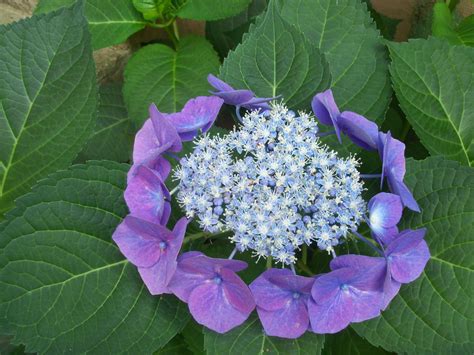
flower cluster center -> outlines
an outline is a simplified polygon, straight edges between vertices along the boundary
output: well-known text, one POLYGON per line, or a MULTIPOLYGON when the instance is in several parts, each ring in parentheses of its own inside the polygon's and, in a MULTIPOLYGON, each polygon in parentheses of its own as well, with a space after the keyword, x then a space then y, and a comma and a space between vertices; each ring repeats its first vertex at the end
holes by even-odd
POLYGON ((295 263, 297 250, 304 244, 316 243, 319 248, 329 251, 345 239, 350 231, 356 229, 367 207, 361 196, 363 187, 358 170, 358 161, 352 157, 342 158, 319 142, 317 122, 305 113, 296 114, 281 105, 274 105, 272 109, 264 112, 252 111, 244 117, 242 126, 225 136, 205 136, 195 141, 196 146, 192 154, 182 159, 180 168, 174 173, 179 182, 178 200, 185 209, 188 217, 197 217, 202 228, 210 232, 233 231, 231 239, 240 251, 251 249, 257 256, 266 257, 270 256, 285 264, 295 263))

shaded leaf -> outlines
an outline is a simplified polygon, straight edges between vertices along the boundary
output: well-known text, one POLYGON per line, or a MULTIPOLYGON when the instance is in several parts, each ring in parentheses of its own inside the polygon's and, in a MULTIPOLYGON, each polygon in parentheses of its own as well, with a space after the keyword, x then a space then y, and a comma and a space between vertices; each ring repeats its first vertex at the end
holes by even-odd
POLYGON ((391 354, 382 349, 374 346, 361 337, 353 330, 350 327, 336 334, 327 335, 325 339, 324 349, 322 354, 327 355, 382 355, 391 354))
POLYGON ((406 180, 422 210, 420 214, 407 212, 400 229, 410 228, 414 229, 427 227, 428 231, 425 238, 429 245, 432 257, 421 277, 412 284, 402 286, 401 292, 392 302, 387 310, 383 312, 381 317, 353 326, 358 333, 366 338, 373 344, 398 353, 422 354, 465 354, 474 352, 474 273, 474 260, 472 256, 474 249, 474 172, 473 168, 461 166, 455 162, 436 157, 420 161, 408 160, 406 180))
MULTIPOLYGON (((92 44, 94 49, 99 49, 124 42, 129 36, 145 27, 148 22, 144 20, 141 14, 135 9, 131 0, 86 0, 85 12, 89 25, 89 29, 92 35, 92 44)), ((46 13, 72 4, 77 0, 40 0, 35 10, 36 14, 46 13)))
POLYGON ((466 165, 473 165, 474 161, 474 101, 470 98, 474 97, 474 48, 459 46, 451 46, 445 41, 439 39, 432 38, 426 40, 419 39, 400 44, 391 43, 389 47, 393 62, 390 68, 395 91, 401 106, 412 126, 424 145, 432 155, 441 155, 449 159, 457 160, 466 165))
POLYGON ((224 4, 221 0, 187 0, 186 4, 182 7, 178 13, 178 16, 182 18, 198 20, 217 20, 236 15, 246 8, 252 0, 226 0, 224 4))
POLYGON ((303 32, 310 42, 324 53, 329 64, 332 77, 332 87, 336 101, 342 109, 356 112, 378 122, 382 121, 390 100, 391 92, 388 72, 386 51, 381 42, 381 37, 369 13, 365 4, 361 4, 360 0, 293 0, 291 1, 282 1, 282 16, 290 23, 295 25, 299 30, 303 32))
POLYGON ((48 174, 69 165, 90 135, 95 124, 97 104, 97 93, 95 71, 87 28, 81 5, 77 5, 46 15, 36 16, 13 24, 0 27, 0 211, 0 215, 11 207, 15 198, 27 192, 34 183, 48 174))
POLYGON ((243 36, 248 30, 251 24, 254 23, 256 17, 265 10, 267 4, 267 0, 253 0, 249 6, 242 12, 232 17, 216 21, 210 21, 206 22, 206 36, 216 49, 222 58, 226 57, 229 51, 234 49, 241 41, 243 36))
POLYGON ((19 199, 16 208, 9 213, 6 221, 0 225, 0 284, 0 332, 15 335, 13 344, 26 344, 26 350, 44 353, 84 353, 103 354, 126 353, 151 353, 164 345, 182 329, 188 320, 184 305, 172 296, 151 296, 141 280, 135 267, 127 262, 111 239, 112 232, 128 211, 122 197, 129 165, 103 161, 73 167, 69 170, 56 173, 35 186, 32 192, 19 199))
POLYGON ((99 107, 96 128, 83 150, 79 155, 78 162, 83 162, 87 160, 98 160, 103 159, 121 162, 127 162, 130 160, 133 138, 131 121, 128 116, 127 110, 123 101, 121 84, 108 84, 101 87, 99 91, 100 102, 99 107))
POLYGON ((315 45, 310 44, 298 30, 285 22, 279 13, 276 3, 272 1, 269 5, 266 13, 258 17, 256 24, 251 26, 250 32, 245 36, 243 41, 226 59, 221 69, 221 78, 236 88, 243 89, 248 88, 252 90, 260 97, 269 97, 281 95, 287 104, 294 109, 309 109, 311 98, 316 92, 325 90, 329 86, 330 78, 328 66, 324 56, 315 45))
POLYGON ((292 340, 266 336, 258 319, 254 312, 244 324, 224 334, 219 334, 204 328, 205 346, 208 355, 233 354, 250 354, 254 355, 265 354, 297 354, 301 355, 312 354, 320 354, 324 344, 324 336, 308 332, 299 338, 292 340))
POLYGON ((210 86, 207 82, 207 74, 216 73, 219 66, 219 61, 217 55, 211 45, 204 38, 191 36, 181 39, 176 51, 164 44, 154 44, 146 46, 135 53, 129 61, 125 69, 125 81, 123 91, 130 118, 139 126, 143 123, 148 116, 148 108, 151 103, 155 103, 161 112, 178 112, 190 98, 201 95, 209 95, 210 86))

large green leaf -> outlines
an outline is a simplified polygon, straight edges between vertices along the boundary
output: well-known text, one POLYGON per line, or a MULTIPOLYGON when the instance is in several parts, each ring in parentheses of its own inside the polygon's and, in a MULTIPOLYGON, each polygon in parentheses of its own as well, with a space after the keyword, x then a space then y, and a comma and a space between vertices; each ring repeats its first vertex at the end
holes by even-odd
MULTIPOLYGON (((97 49, 121 43, 125 41, 128 37, 146 26, 148 22, 144 20, 141 14, 135 9, 131 0, 86 0, 85 11, 92 37, 92 44, 94 49, 97 49)), ((49 12, 74 3, 77 0, 40 0, 35 11, 37 14, 49 12)))
POLYGON ((448 42, 433 37, 428 40, 419 39, 400 44, 391 43, 389 47, 392 59, 391 71, 394 88, 402 108, 411 124, 424 145, 432 155, 441 155, 449 159, 457 160, 466 165, 474 165, 474 67, 474 48, 459 46, 450 46, 448 42))
POLYGON ((235 354, 235 355, 248 354, 256 355, 271 354, 287 354, 304 355, 309 354, 313 355, 320 354, 324 344, 324 336, 308 332, 299 338, 291 340, 274 337, 270 337, 265 334, 259 320, 254 313, 245 323, 225 334, 219 334, 206 329, 204 331, 205 346, 208 355, 235 354))
POLYGON ((104 159, 122 162, 127 162, 130 160, 133 137, 131 120, 129 119, 122 95, 122 86, 117 84, 108 84, 101 87, 99 91, 100 101, 96 128, 83 150, 79 155, 78 159, 81 163, 87 160, 97 160, 104 159))
POLYGON ((97 104, 97 93, 95 72, 86 20, 82 14, 82 6, 78 4, 47 15, 35 16, 29 19, 0 27, 0 215, 11 207, 14 199, 27 191, 38 180, 52 172, 68 166, 80 150, 90 135, 95 124, 97 104))
POLYGON ((437 2, 433 7, 432 34, 434 36, 447 39, 451 44, 460 45, 474 46, 474 14, 465 18, 457 25, 456 24, 451 9, 451 5, 443 2, 437 2))
POLYGON ((216 53, 210 44, 204 38, 191 36, 182 38, 176 51, 164 44, 154 44, 146 46, 135 53, 128 63, 125 70, 125 82, 123 90, 125 100, 131 119, 139 125, 148 117, 148 108, 151 103, 155 103, 162 112, 177 112, 190 98, 200 95, 208 95, 209 85, 206 80, 209 73, 216 73, 219 66, 219 60, 216 53))
POLYGON ((151 353, 164 345, 183 328, 188 319, 184 306, 173 296, 152 297, 141 280, 135 267, 125 260, 111 239, 114 229, 128 211, 122 198, 128 166, 112 162, 102 161, 75 166, 69 170, 56 173, 38 184, 31 193, 24 196, 17 201, 17 208, 10 212, 7 219, 0 227, 0 333, 15 334, 14 343, 25 343, 27 352, 54 353, 84 353, 105 354, 128 353, 140 354, 151 353))
POLYGON ((187 0, 186 4, 182 8, 178 13, 178 17, 197 20, 217 20, 235 15, 244 10, 252 0, 225 0, 225 4, 220 0, 187 0))
POLYGON ((408 161, 406 181, 423 211, 419 214, 409 213, 402 223, 401 228, 428 228, 426 239, 429 245, 432 257, 421 277, 412 284, 402 286, 401 292, 379 318, 353 326, 357 332, 368 339, 371 343, 399 353, 422 354, 472 354, 474 350, 474 260, 472 256, 474 252, 474 168, 461 166, 456 162, 448 161, 437 157, 419 161, 408 161))
POLYGON ((382 121, 391 97, 390 81, 388 74, 386 52, 381 42, 381 37, 367 10, 366 4, 362 4, 359 0, 294 0, 290 1, 282 1, 282 15, 288 22, 296 25, 312 43, 324 52, 329 63, 332 76, 332 88, 338 105, 344 109, 354 111, 364 115, 378 122, 382 121))
POLYGON ((206 22, 206 36, 216 49, 222 58, 226 57, 229 51, 234 49, 241 41, 244 34, 248 31, 250 24, 254 22, 256 17, 265 10, 267 4, 267 0, 253 0, 249 6, 242 12, 232 17, 216 21, 212 21, 206 22))
POLYGON ((248 88, 252 90, 260 97, 267 97, 281 95, 287 104, 294 109, 306 109, 310 107, 311 98, 316 92, 324 90, 329 86, 330 80, 329 68, 326 59, 316 46, 307 41, 305 37, 295 28, 283 20, 276 4, 273 0, 268 6, 266 13, 258 17, 255 25, 251 26, 250 32, 244 37, 243 41, 226 59, 221 69, 221 77, 235 87, 241 89, 248 88))
POLYGON ((384 355, 391 354, 382 349, 374 346, 366 340, 359 336, 350 328, 346 328, 346 329, 336 334, 326 335, 323 353, 325 355, 384 355))

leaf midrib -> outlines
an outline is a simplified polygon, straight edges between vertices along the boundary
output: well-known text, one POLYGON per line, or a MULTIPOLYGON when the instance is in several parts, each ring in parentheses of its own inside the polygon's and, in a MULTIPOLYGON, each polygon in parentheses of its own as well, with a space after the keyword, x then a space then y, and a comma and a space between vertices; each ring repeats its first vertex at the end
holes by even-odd
MULTIPOLYGON (((62 33, 61 39, 55 50, 54 55, 49 63, 42 81, 40 86, 37 91, 35 97, 31 100, 26 96, 30 104, 24 120, 22 123, 18 136, 12 135, 16 138, 12 148, 8 163, 5 165, 4 163, 5 169, 3 175, 2 182, 0 186, 0 198, 4 193, 4 189, 10 167, 12 166, 13 158, 15 155, 17 147, 23 133, 26 129, 25 128, 30 116, 32 109, 44 86, 49 74, 52 64, 56 58, 60 48, 62 47, 65 36, 68 31, 62 33)), ((20 56, 20 72, 22 73, 23 69, 22 56, 21 49, 20 56)), ((5 110, 5 119, 9 122, 5 110)), ((23 39, 21 43, 21 48, 23 48, 23 39)), ((23 86, 25 82, 22 80, 23 86)), ((26 86, 25 91, 26 93, 26 86)))

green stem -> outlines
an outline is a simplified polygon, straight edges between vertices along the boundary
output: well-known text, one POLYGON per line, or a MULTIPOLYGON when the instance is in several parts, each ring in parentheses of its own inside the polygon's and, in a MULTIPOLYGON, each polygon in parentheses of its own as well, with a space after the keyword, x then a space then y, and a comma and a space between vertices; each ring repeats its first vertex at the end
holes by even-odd
POLYGON ((305 264, 307 264, 307 256, 308 252, 307 250, 307 246, 305 243, 302 247, 302 262, 305 264))
POLYGON ((272 257, 270 256, 268 256, 266 260, 266 268, 268 269, 272 268, 272 257))
POLYGON ((314 274, 311 270, 306 264, 299 260, 298 260, 296 264, 296 265, 298 268, 309 276, 313 276, 314 274))
POLYGON ((179 30, 178 25, 176 20, 172 22, 173 31, 174 35, 178 42, 180 39, 179 30))
POLYGON ((173 25, 171 25, 164 28, 172 42, 175 49, 177 49, 178 44, 178 40, 175 35, 174 31, 172 29, 173 25))
POLYGON ((214 233, 202 232, 190 235, 184 238, 183 242, 183 246, 184 245, 192 241, 194 241, 203 238, 215 238, 231 234, 231 232, 229 231, 223 231, 225 232, 214 233))

